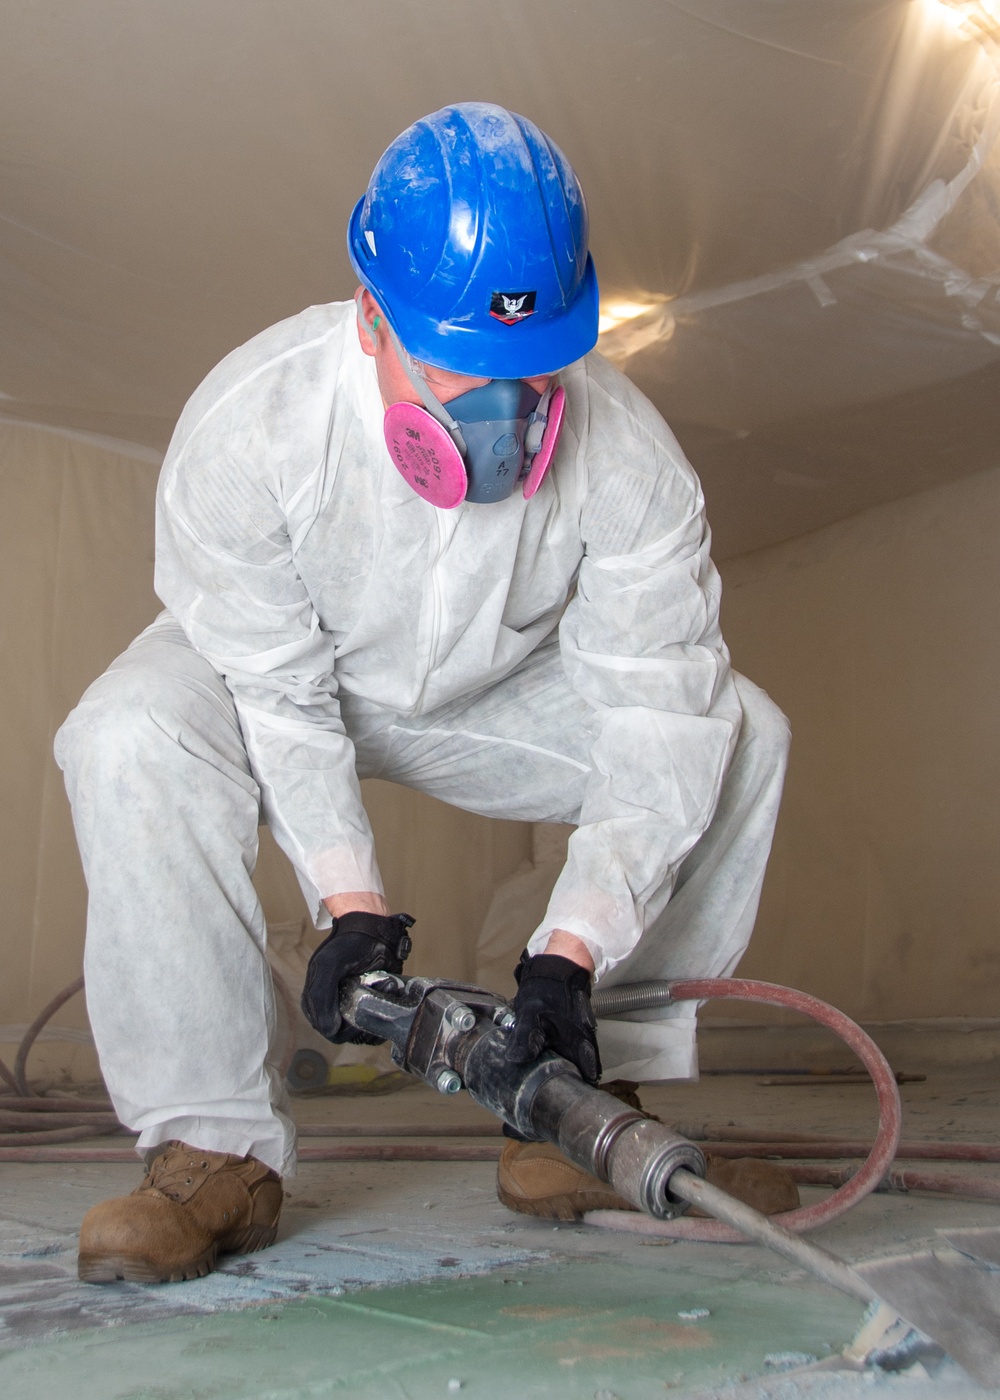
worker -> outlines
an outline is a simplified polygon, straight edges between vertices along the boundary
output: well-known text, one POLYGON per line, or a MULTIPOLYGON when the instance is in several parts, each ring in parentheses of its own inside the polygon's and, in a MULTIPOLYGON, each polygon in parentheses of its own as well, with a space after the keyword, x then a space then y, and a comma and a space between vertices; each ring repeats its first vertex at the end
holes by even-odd
MULTIPOLYGON (((262 820, 293 863, 317 927, 330 930, 309 965, 303 1008, 333 1042, 357 1038, 338 1013, 341 980, 368 968, 402 968, 410 920, 387 905, 358 780, 386 778, 487 817, 575 824, 565 866, 520 962, 510 1058, 522 1064, 549 1048, 571 1060, 590 1083, 640 1066, 644 1080, 694 1075, 694 1017, 660 1012, 595 1025, 589 1001, 593 981, 729 973, 749 940, 778 808, 787 748, 787 723, 765 693, 733 672, 719 626, 720 590, 698 481, 667 426, 643 395, 597 353, 598 292, 582 186, 564 154, 533 122, 490 104, 459 103, 419 120, 388 147, 350 218, 347 247, 360 284, 355 300, 312 307, 256 336, 213 369, 182 411, 158 486, 155 588, 166 609, 87 691, 56 737, 90 894, 85 971, 89 1014, 109 1094, 149 1168, 139 1189, 87 1212, 78 1259, 82 1279, 155 1281, 204 1275, 222 1252, 255 1250, 273 1241, 296 1136, 275 1056, 276 1020, 262 909, 251 882, 262 820)), ((500 1166, 500 1199, 517 1211, 567 1217, 617 1198, 547 1145, 508 1140, 500 1166)), ((412 832, 416 854, 433 860, 428 833, 412 832)))

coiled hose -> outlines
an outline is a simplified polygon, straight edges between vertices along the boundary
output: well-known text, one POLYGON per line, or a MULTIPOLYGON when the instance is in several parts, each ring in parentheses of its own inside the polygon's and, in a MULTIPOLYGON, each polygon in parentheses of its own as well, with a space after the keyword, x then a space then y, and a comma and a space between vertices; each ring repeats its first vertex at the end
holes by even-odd
MULTIPOLYGON (((878 1100, 879 1128, 871 1150, 859 1170, 821 1203, 773 1216, 774 1223, 793 1233, 804 1233, 838 1218, 876 1188, 891 1167, 901 1137, 902 1109, 894 1073, 874 1041, 852 1020, 832 1006, 805 993, 766 982, 737 978, 711 978, 659 982, 651 981, 596 992, 593 999, 595 1013, 599 1018, 668 1006, 678 1002, 729 999, 752 1002, 801 1012, 834 1031, 859 1057, 872 1078, 878 1100)), ((668 1222, 623 1211, 596 1211, 586 1214, 587 1223, 665 1238, 734 1243, 743 1242, 745 1237, 721 1221, 680 1218, 668 1222)))

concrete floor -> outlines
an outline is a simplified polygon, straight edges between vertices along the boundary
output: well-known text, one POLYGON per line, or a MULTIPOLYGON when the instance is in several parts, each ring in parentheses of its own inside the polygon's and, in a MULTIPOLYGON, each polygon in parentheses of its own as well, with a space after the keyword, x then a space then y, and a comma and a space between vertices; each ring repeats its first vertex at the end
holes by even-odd
MULTIPOLYGON (((949 1362, 931 1378, 849 1374, 809 1368, 837 1355, 858 1329, 862 1310, 759 1248, 654 1242, 578 1224, 557 1225, 511 1214, 496 1202, 490 1163, 335 1163, 305 1165, 290 1183, 278 1244, 256 1256, 231 1258, 211 1277, 182 1285, 92 1287, 75 1280, 75 1232, 89 1205, 137 1185, 139 1169, 124 1165, 0 1165, 0 1395, 15 1400, 250 1400, 347 1395, 363 1400, 450 1395, 639 1400, 665 1395, 851 1400, 875 1386, 896 1398, 987 1395, 949 1362)), ((764 1087, 751 1076, 705 1076, 698 1085, 661 1085, 643 1090, 645 1105, 669 1121, 731 1123, 759 1128, 864 1135, 874 1127, 873 1094, 863 1086, 764 1087)), ((1000 1207, 932 1197, 877 1195, 813 1238, 855 1263, 933 1243, 940 1228, 1000 1224, 1000 1207)), ((904 1085, 907 1136, 996 1140, 1000 1090, 994 1065, 931 1069, 926 1082, 904 1085)), ((489 1122, 463 1095, 456 1103, 417 1085, 387 1097, 300 1097, 295 1106, 300 1123, 489 1122)), ((948 1165, 941 1170, 996 1176, 1000 1167, 948 1165)))

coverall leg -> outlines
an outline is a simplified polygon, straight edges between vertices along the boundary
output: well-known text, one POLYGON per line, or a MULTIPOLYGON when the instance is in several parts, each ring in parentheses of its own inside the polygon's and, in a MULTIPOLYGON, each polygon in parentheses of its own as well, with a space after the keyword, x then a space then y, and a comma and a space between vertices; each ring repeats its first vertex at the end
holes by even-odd
POLYGON ((295 1131, 274 1059, 276 1022, 273 985, 265 954, 267 926, 251 878, 257 857, 260 794, 249 765, 233 701, 220 675, 192 649, 179 625, 165 613, 89 688, 56 737, 56 759, 63 768, 90 897, 84 967, 88 1012, 106 1084, 121 1122, 138 1131, 140 1154, 174 1138, 207 1150, 252 1155, 286 1175, 294 1163, 295 1131))

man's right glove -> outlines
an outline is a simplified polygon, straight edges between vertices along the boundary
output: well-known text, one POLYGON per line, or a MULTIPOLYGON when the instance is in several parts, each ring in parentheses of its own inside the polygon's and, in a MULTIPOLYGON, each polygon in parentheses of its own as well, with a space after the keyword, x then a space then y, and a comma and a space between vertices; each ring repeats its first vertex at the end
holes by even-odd
POLYGON ((413 945, 407 931, 415 921, 407 914, 388 916, 358 911, 348 913, 335 920, 330 934, 314 952, 309 962, 301 1002, 303 1012, 310 1024, 330 1042, 375 1045, 383 1043, 379 1038, 354 1029, 343 1020, 339 1010, 340 989, 343 979, 378 970, 399 974, 413 945))
POLYGON ((576 1065, 586 1082, 596 1085, 602 1072, 596 1037, 596 1023, 590 1003, 591 976, 584 968, 562 956, 543 954, 530 957, 525 951, 515 972, 519 989, 512 1003, 515 1021, 506 1046, 506 1057, 513 1064, 528 1064, 548 1048, 576 1065))

